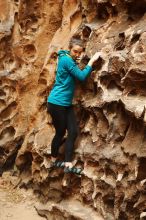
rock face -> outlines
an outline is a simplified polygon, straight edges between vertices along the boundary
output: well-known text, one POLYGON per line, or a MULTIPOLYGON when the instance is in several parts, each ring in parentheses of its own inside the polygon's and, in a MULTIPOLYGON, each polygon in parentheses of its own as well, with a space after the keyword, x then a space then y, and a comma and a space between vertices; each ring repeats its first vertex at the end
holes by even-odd
POLYGON ((146 131, 145 123, 146 119, 145 109, 146 99, 146 14, 146 0, 140 0, 65 0, 49 1, 43 0, 17 0, 13 1, 1 0, 0 5, 0 123, 0 160, 1 172, 15 164, 20 173, 21 181, 21 186, 32 187, 43 201, 53 201, 52 207, 36 207, 39 213, 49 219, 98 219, 98 212, 102 215, 104 219, 111 220, 116 219, 121 220, 144 219, 146 215, 146 131), (55 170, 49 173, 48 169, 50 161, 50 145, 54 132, 50 117, 47 113, 46 104, 47 96, 54 82, 56 62, 56 53, 60 48, 67 49, 68 43, 72 36, 81 37, 86 43, 86 55, 81 64, 85 65, 87 60, 97 51, 103 51, 105 55, 97 64, 87 81, 78 85, 75 97, 76 112, 80 128, 80 134, 75 147, 75 157, 77 164, 84 168, 84 174, 80 177, 73 175, 65 175, 61 169, 55 170))

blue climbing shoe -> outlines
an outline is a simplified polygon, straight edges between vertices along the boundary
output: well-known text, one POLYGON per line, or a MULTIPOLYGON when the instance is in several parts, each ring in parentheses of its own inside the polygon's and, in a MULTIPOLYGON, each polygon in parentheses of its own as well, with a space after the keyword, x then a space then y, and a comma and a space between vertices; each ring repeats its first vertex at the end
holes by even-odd
POLYGON ((73 173, 78 175, 82 175, 81 174, 83 170, 80 168, 78 168, 74 166, 70 168, 69 167, 65 167, 64 170, 65 173, 73 173))

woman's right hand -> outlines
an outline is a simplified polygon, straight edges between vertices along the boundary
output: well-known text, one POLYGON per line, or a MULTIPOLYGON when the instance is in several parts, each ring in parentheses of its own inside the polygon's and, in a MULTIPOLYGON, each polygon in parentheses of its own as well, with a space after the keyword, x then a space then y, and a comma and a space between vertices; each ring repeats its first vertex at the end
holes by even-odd
POLYGON ((101 58, 102 52, 96 52, 90 60, 88 64, 89 66, 93 66, 94 62, 98 60, 99 58, 100 56, 101 58))

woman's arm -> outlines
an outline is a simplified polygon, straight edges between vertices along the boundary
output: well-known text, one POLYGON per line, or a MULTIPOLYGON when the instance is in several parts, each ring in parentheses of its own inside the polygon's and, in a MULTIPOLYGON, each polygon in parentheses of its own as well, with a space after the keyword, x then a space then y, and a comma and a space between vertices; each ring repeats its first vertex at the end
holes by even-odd
POLYGON ((97 52, 90 60, 89 62, 83 70, 80 70, 76 63, 74 62, 72 58, 68 57, 65 56, 64 63, 65 67, 70 74, 81 81, 85 80, 89 74, 90 74, 92 70, 92 66, 96 60, 100 57, 101 53, 97 52))

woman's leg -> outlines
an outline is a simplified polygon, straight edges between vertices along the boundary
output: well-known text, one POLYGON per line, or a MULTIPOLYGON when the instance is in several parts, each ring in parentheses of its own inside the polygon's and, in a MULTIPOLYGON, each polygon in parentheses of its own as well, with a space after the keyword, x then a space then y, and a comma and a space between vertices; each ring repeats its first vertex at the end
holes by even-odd
POLYGON ((66 141, 65 152, 65 158, 66 166, 67 166, 71 167, 72 165, 72 159, 74 147, 74 144, 78 134, 78 128, 76 118, 74 111, 73 106, 72 106, 67 109, 67 129, 68 133, 66 141))
POLYGON ((59 148, 62 144, 64 141, 63 137, 64 137, 66 130, 67 122, 66 124, 67 120, 66 108, 62 106, 57 105, 49 103, 48 104, 48 111, 50 114, 52 118, 52 122, 55 128, 55 135, 52 141, 51 146, 51 151, 52 161, 55 161, 58 155, 59 148))

